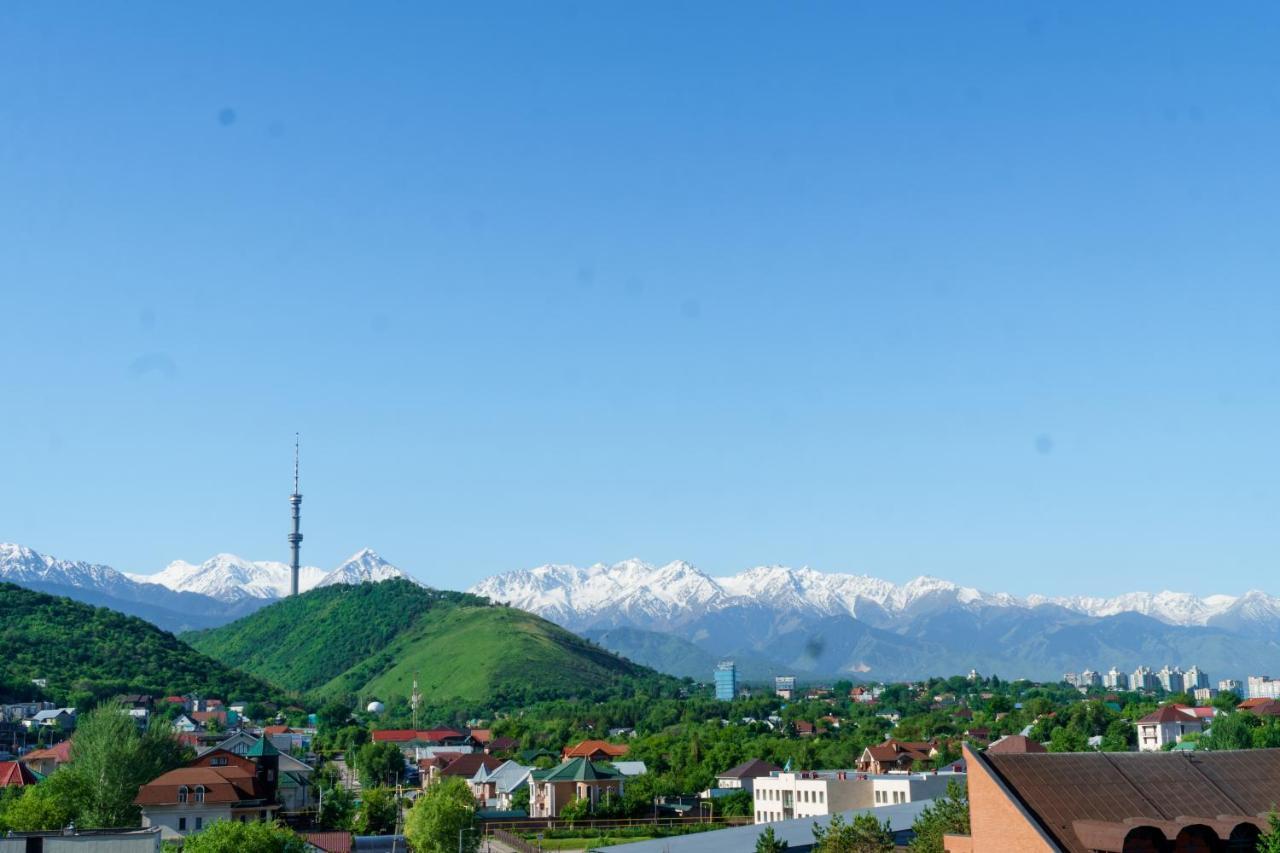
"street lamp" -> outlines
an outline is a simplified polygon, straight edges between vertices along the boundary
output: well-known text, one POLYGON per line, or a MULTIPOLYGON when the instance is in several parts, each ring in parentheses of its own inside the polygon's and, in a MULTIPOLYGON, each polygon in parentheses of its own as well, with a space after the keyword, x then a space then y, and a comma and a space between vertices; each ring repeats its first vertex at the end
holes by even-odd
POLYGON ((471 832, 472 833, 478 832, 477 827, 464 827, 459 829, 458 853, 463 853, 464 847, 464 841, 465 833, 471 832))

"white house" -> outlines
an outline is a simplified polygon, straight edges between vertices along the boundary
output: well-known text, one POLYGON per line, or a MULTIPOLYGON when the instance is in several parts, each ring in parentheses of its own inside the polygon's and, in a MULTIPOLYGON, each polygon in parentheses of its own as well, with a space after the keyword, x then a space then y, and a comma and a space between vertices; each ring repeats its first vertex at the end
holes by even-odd
POLYGON ((1205 721, 1172 705, 1163 707, 1139 720, 1137 724, 1139 751, 1159 751, 1167 744, 1180 743, 1185 735, 1192 732, 1203 732, 1205 721))

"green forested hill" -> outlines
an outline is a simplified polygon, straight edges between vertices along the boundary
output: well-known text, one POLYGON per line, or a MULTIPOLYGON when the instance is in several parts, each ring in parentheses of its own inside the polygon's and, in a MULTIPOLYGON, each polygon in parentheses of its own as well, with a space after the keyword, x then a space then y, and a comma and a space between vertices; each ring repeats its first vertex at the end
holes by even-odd
POLYGON ((14 693, 16 698, 29 698, 32 679, 48 679, 47 692, 59 701, 81 702, 91 695, 100 697, 120 693, 168 694, 194 691, 226 698, 265 699, 274 691, 259 679, 237 671, 199 653, 169 633, 142 619, 0 582, 0 693, 14 693))
POLYGON ((599 695, 639 683, 664 681, 663 676, 621 658, 541 618, 467 594, 424 589, 401 579, 353 586, 333 585, 280 601, 226 626, 183 635, 197 650, 285 687, 326 697, 395 699, 409 696, 415 671, 426 703, 436 706, 458 704, 500 707, 541 699, 599 695))

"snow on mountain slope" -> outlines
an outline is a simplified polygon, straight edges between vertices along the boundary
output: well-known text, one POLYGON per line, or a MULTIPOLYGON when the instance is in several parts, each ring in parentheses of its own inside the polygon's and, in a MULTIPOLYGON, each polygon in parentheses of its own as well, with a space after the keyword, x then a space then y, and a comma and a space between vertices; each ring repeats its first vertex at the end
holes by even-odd
POLYGON ((11 543, 0 543, 0 581, 9 581, 20 585, 25 582, 94 589, 110 594, 132 585, 131 580, 124 574, 108 566, 77 561, 60 560, 37 552, 27 547, 11 543))
MULTIPOLYGON (((195 592, 226 602, 242 600, 248 598, 271 599, 289 595, 291 583, 290 567, 285 563, 270 561, 249 561, 232 554, 221 553, 197 565, 180 560, 172 562, 164 569, 152 575, 131 574, 127 576, 136 582, 158 584, 175 591, 195 592)), ((300 567, 299 588, 303 592, 315 586, 325 575, 325 570, 313 567, 300 567)))
POLYGON ((366 582, 379 582, 391 579, 402 579, 419 582, 381 557, 371 549, 364 548, 349 558, 336 568, 322 577, 314 586, 320 587, 341 584, 358 584, 366 582))
POLYGON ((1280 599, 1254 590, 1245 596, 1213 595, 1201 598, 1184 592, 1131 593, 1113 597, 1049 597, 1034 595, 1022 598, 1006 593, 989 593, 925 575, 901 585, 868 576, 821 572, 806 567, 760 566, 726 577, 710 577, 683 560, 657 567, 634 559, 610 565, 596 564, 584 569, 569 565, 548 565, 496 575, 472 587, 471 591, 574 627, 629 623, 656 628, 687 622, 730 606, 754 605, 776 612, 826 616, 879 611, 892 617, 913 617, 951 608, 1019 607, 1030 608, 1048 604, 1096 617, 1132 612, 1146 615, 1168 624, 1190 626, 1280 619, 1280 599))

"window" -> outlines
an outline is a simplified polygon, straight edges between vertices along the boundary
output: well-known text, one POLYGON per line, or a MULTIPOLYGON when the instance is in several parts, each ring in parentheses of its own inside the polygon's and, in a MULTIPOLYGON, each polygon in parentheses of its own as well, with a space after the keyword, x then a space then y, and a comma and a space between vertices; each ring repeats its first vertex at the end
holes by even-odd
POLYGON ((204 803, 206 791, 205 786, 201 785, 196 787, 195 792, 195 803, 204 803))
POLYGON ((179 787, 177 793, 177 803, 184 804, 188 802, 189 791, 186 785, 179 787))
POLYGON ((211 766, 226 766, 228 763, 228 759, 224 756, 220 756, 216 757, 213 757, 210 762, 211 766))
POLYGON ((195 830, 198 831, 202 830, 203 826, 203 817, 195 817, 195 830))
POLYGON ((178 820, 178 830, 181 832, 185 832, 187 828, 187 819, 184 817, 180 817, 178 820))

